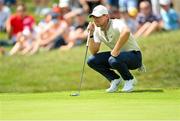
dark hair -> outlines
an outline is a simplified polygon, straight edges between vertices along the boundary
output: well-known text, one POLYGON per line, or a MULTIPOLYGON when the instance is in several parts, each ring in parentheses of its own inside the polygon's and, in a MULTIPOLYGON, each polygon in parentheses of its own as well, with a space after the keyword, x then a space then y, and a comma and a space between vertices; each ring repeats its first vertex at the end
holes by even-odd
POLYGON ((138 0, 138 10, 140 10, 140 3, 143 2, 149 2, 151 9, 152 7, 152 5, 151 0, 138 0))
POLYGON ((17 5, 16 9, 17 11, 19 7, 22 7, 22 10, 25 11, 26 11, 26 5, 24 3, 20 3, 18 4, 17 5))

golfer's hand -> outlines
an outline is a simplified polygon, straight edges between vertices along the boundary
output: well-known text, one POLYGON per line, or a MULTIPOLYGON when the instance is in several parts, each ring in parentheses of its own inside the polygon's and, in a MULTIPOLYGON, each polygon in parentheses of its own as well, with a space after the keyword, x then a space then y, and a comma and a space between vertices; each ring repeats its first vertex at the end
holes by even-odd
POLYGON ((120 53, 119 51, 115 51, 114 48, 111 52, 111 54, 113 57, 117 57, 120 53))
POLYGON ((89 22, 89 24, 87 28, 87 31, 90 32, 90 36, 92 36, 94 32, 95 28, 95 26, 93 22, 89 22))

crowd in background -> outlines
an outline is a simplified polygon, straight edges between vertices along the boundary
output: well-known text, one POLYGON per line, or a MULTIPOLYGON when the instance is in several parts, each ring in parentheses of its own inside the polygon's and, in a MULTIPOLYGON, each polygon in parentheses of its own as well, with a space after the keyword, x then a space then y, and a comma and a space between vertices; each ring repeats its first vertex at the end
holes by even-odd
POLYGON ((23 54, 29 54, 31 55, 36 53, 40 50, 48 51, 53 49, 68 50, 73 47, 85 43, 87 37, 87 33, 86 28, 90 20, 87 15, 92 12, 93 8, 98 5, 101 4, 107 7, 110 14, 110 18, 121 19, 128 25, 135 38, 138 38, 143 36, 146 37, 155 32, 177 30, 180 26, 180 21, 179 16, 177 12, 173 7, 173 1, 169 0, 60 0, 59 3, 53 4, 52 8, 47 6, 50 0, 33 0, 36 7, 34 13, 39 16, 43 16, 43 19, 36 23, 36 18, 29 14, 28 10, 28 6, 25 1, 22 3, 23 0, 0 0, 0 32, 7 32, 9 39, 8 41, 3 41, 0 37, 0 51, 3 55, 5 52, 4 48, 1 46, 12 45, 12 49, 8 53, 8 55, 13 55, 17 53, 23 54), (11 4, 16 6, 15 12, 11 13, 11 4))

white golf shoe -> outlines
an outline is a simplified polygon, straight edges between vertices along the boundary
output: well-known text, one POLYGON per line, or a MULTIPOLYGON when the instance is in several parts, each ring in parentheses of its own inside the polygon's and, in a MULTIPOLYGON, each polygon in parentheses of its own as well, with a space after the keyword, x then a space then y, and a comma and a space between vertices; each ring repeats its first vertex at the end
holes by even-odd
POLYGON ((115 79, 111 81, 110 86, 107 90, 106 88, 106 92, 111 93, 117 91, 119 85, 121 81, 121 79, 115 79))
POLYGON ((135 78, 130 80, 125 81, 124 86, 122 90, 124 92, 129 92, 133 91, 134 87, 134 86, 137 82, 137 80, 135 78))

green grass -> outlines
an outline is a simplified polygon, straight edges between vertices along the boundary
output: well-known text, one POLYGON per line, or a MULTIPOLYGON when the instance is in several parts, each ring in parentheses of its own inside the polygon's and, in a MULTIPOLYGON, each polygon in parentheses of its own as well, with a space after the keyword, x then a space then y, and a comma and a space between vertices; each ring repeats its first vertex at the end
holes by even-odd
POLYGON ((180 90, 138 90, 133 93, 118 93, 108 94, 103 91, 105 90, 96 90, 92 91, 83 91, 79 97, 72 97, 68 95, 72 92, 66 92, 56 93, 58 92, 50 93, 33 93, 20 94, 16 93, 6 94, 0 94, 1 106, 0 119, 7 120, 13 119, 20 120, 68 120, 101 120, 160 120, 180 120, 180 90))
MULTIPOLYGON (((80 74, 82 66, 84 55, 85 49, 85 45, 80 47, 76 47, 71 50, 67 52, 61 52, 57 50, 49 52, 42 52, 36 55, 32 56, 22 56, 18 55, 10 57, 0 57, 0 92, 41 92, 58 91, 73 90, 77 89, 80 79, 80 74)), ((145 73, 140 73, 136 71, 132 71, 133 73, 139 81, 138 86, 137 84, 136 89, 164 88, 180 88, 180 67, 180 36, 179 31, 173 31, 171 32, 164 32, 153 35, 147 38, 140 39, 139 44, 142 49, 143 55, 143 59, 145 66, 146 64, 147 72, 145 73)), ((82 84, 83 89, 105 89, 108 85, 107 80, 93 70, 86 66, 85 71, 84 81, 83 86, 82 84)), ((35 7, 31 0, 21 0, 26 3, 29 12, 34 15, 37 21, 41 18, 35 15, 34 14, 35 7)), ((4 33, 0 33, 0 38, 7 39, 7 35, 4 33)), ((50 6, 55 2, 57 3, 58 0, 52 0, 49 5, 50 6)), ((102 51, 107 49, 104 45, 102 51)), ((6 47, 7 51, 11 48, 7 48, 6 47)))
MULTIPOLYGON (((76 47, 70 50, 71 51, 64 52, 57 50, 49 52, 42 52, 37 54, 33 56, 22 56, 18 55, 10 57, 0 57, 0 68, 1 72, 0 77, 0 92, 38 92, 57 91, 72 90, 77 89, 80 79, 80 74, 84 57, 85 49, 85 44, 84 46, 76 47)), ((180 44, 179 40, 180 36, 179 31, 175 31, 173 32, 156 34, 147 38, 142 38, 139 42, 141 48, 143 53, 143 60, 145 64, 147 69, 147 73, 140 73, 136 71, 132 71, 136 77, 139 81, 139 82, 136 88, 138 89, 145 88, 180 88, 180 79, 179 81, 180 73, 180 44)), ((107 80, 99 74, 94 71, 87 66, 86 65, 85 72, 84 81, 83 86, 82 84, 83 89, 105 89, 108 85, 107 80)), ((102 46, 102 51, 107 49, 106 47, 102 46)))
MULTIPOLYGON (((132 71, 133 73, 139 81, 138 85, 133 93, 125 93, 119 92, 111 94, 105 93, 104 89, 108 87, 107 80, 102 77, 102 76, 86 66, 84 79, 81 96, 77 97, 72 97, 68 96, 73 92, 68 90, 76 90, 79 84, 81 71, 85 49, 85 45, 71 49, 70 51, 64 52, 57 50, 49 52, 41 52, 33 56, 24 56, 16 55, 11 57, 5 56, 0 58, 0 120, 9 120, 13 119, 18 120, 29 120, 33 119, 38 120, 58 120, 62 119, 77 120, 142 120, 180 120, 180 65, 180 31, 172 31, 174 32, 161 33, 155 34, 147 38, 143 38, 138 41, 143 53, 143 60, 147 69, 147 73, 140 73, 136 71, 132 71)), ((37 22, 42 18, 34 14, 35 8, 31 0, 21 0, 27 3, 29 13, 30 12, 36 18, 37 22)), ((0 33, 0 38, 7 39, 7 35, 4 33, 0 33)), ((103 44, 101 51, 108 50, 103 44)), ((49 5, 50 7, 53 2, 59 0, 52 0, 49 5)), ((11 48, 6 48, 7 52, 11 48)))

